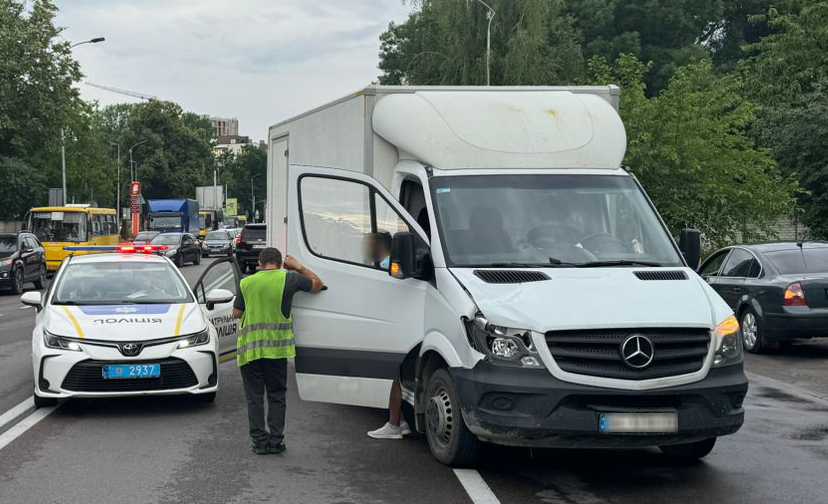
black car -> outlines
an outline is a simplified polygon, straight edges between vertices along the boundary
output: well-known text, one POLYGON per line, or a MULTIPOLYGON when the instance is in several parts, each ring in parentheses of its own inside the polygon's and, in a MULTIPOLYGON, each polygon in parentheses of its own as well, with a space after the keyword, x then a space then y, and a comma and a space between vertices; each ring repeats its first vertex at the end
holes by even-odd
POLYGON ((45 250, 34 234, 22 232, 18 233, 0 234, 0 286, 9 289, 16 294, 21 294, 25 283, 32 282, 37 290, 45 287, 47 272, 45 250))
POLYGON ((146 245, 151 243, 154 238, 161 234, 160 231, 141 231, 134 238, 132 243, 137 246, 141 246, 146 245))
POLYGON ((180 268, 184 263, 191 262, 196 265, 200 264, 201 256, 201 248, 194 236, 186 233, 161 233, 151 241, 151 245, 164 246, 168 248, 159 253, 169 258, 180 268))
POLYGON ((699 273, 731 307, 739 320, 744 347, 749 351, 757 353, 777 349, 783 344, 797 338, 808 338, 828 336, 828 243, 807 242, 803 243, 784 242, 727 247, 714 253, 706 259, 700 268, 699 273))
POLYGON ((236 259, 243 272, 255 272, 258 261, 258 257, 262 249, 266 247, 266 224, 246 224, 237 238, 235 254, 236 254, 236 259))
POLYGON ((228 230, 216 230, 208 232, 204 240, 202 249, 205 257, 212 255, 230 256, 233 252, 233 237, 228 230))

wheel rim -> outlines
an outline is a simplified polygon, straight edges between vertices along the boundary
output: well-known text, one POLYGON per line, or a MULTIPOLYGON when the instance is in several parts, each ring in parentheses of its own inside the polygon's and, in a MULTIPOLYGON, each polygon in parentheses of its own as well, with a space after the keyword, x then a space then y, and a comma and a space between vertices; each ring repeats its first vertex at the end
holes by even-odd
POLYGON ((439 388, 431 398, 428 404, 426 412, 426 422, 433 439, 443 446, 447 446, 450 442, 455 425, 455 419, 450 397, 444 388, 439 388))
POLYGON ((741 331, 744 345, 749 350, 755 347, 758 337, 758 330, 756 318, 750 311, 742 317, 741 331))

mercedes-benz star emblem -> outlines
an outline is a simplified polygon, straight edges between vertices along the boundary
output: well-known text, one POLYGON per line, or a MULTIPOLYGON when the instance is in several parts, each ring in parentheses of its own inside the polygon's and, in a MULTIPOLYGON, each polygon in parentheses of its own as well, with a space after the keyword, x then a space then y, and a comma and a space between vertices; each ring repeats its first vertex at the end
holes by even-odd
POLYGON ((625 364, 635 369, 642 369, 648 366, 652 363, 654 356, 654 347, 652 341, 648 338, 639 334, 633 334, 626 339, 621 345, 620 351, 625 364))
POLYGON ((136 356, 141 352, 142 348, 142 344, 132 343, 126 343, 120 345, 120 349, 121 353, 125 356, 136 356))

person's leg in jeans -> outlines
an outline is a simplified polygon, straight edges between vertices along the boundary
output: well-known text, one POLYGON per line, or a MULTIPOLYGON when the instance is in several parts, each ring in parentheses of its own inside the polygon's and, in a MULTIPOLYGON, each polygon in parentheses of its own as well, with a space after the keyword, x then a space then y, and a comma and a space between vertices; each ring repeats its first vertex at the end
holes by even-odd
POLYGON ((240 369, 243 380, 248 409, 249 427, 250 436, 254 451, 258 453, 266 449, 269 436, 265 429, 263 396, 264 396, 265 381, 262 366, 262 360, 255 360, 241 367, 240 369))
POLYGON ((287 359, 264 359, 262 361, 266 369, 264 376, 268 400, 268 414, 267 421, 270 432, 269 445, 272 449, 279 447, 283 444, 286 410, 287 368, 287 359))
POLYGON ((392 385, 389 396, 389 417, 388 421, 385 425, 378 429, 367 433, 368 436, 377 439, 401 439, 406 435, 411 433, 410 427, 402 417, 402 402, 401 389, 399 381, 395 380, 392 385))

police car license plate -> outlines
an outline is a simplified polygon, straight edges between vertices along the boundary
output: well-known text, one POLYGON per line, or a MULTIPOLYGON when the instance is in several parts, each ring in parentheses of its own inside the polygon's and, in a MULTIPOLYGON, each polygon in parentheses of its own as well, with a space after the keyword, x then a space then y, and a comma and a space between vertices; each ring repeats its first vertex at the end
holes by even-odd
POLYGON ((678 431, 678 426, 677 413, 673 412, 662 412, 658 413, 603 413, 599 414, 599 422, 598 424, 599 432, 604 433, 674 433, 678 431))
POLYGON ((161 373, 160 364, 137 364, 133 365, 125 364, 119 365, 103 365, 102 372, 103 379, 130 379, 153 378, 159 378, 161 373))

